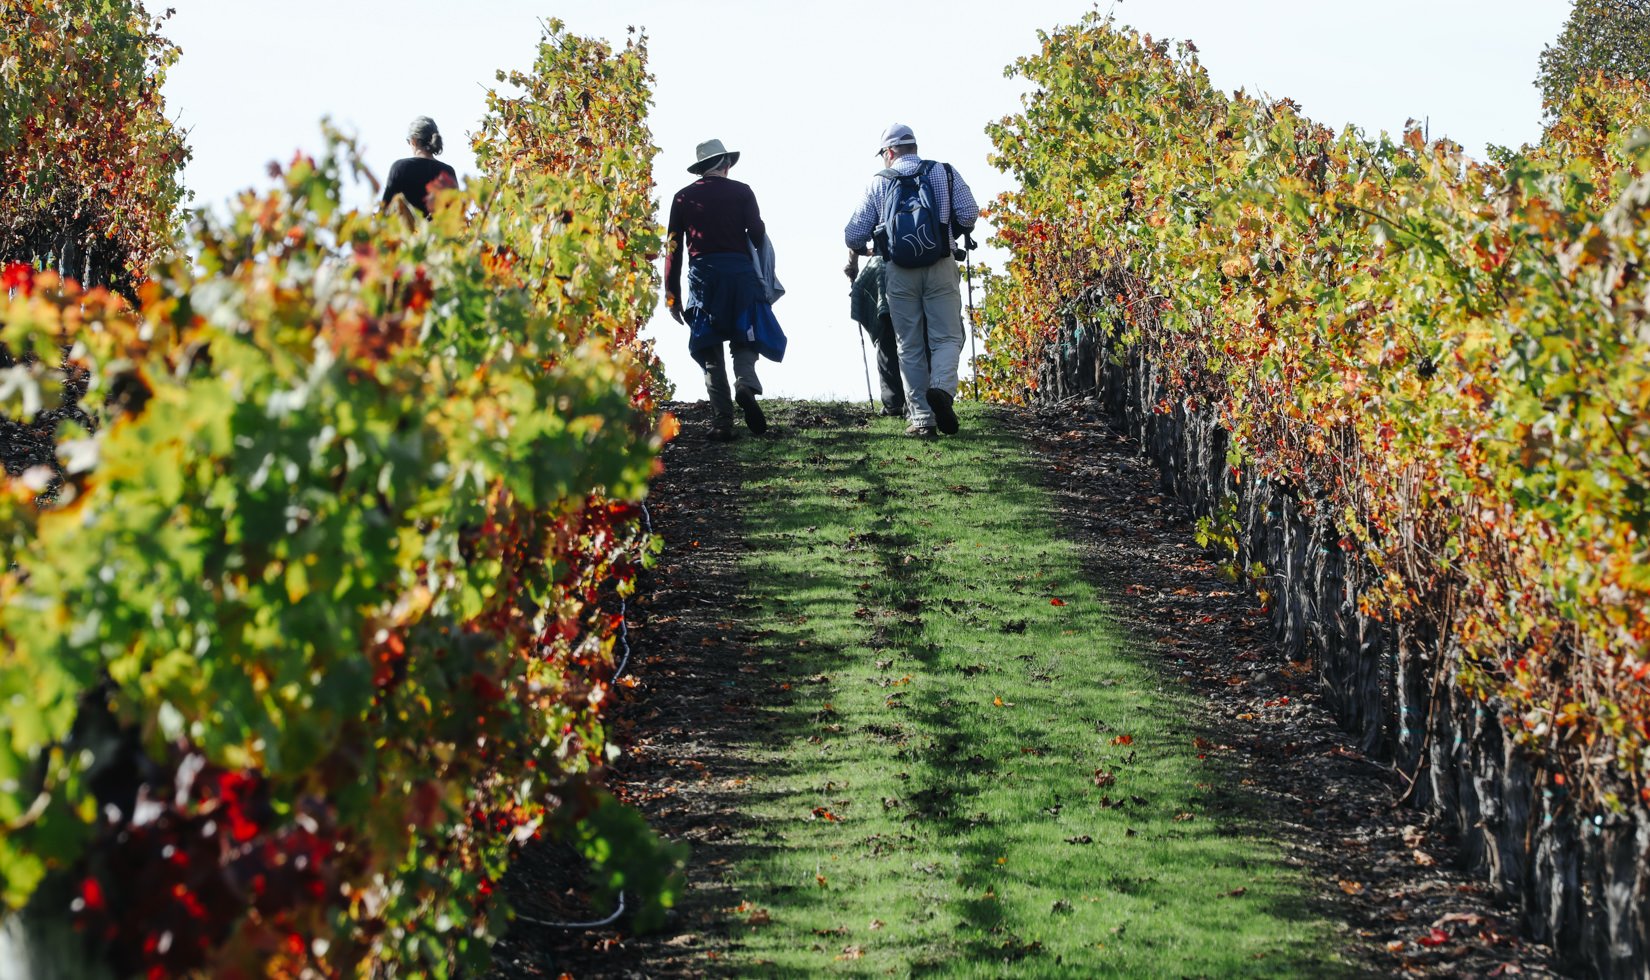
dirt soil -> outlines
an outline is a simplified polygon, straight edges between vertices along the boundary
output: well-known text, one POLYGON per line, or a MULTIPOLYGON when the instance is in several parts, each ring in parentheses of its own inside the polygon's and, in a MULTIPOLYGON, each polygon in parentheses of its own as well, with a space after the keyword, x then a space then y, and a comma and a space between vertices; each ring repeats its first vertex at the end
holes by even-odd
MULTIPOLYGON (((1562 977, 1548 949, 1521 939, 1516 907, 1457 866, 1457 851, 1419 812, 1399 805, 1406 781, 1388 765, 1365 758, 1336 726, 1314 687, 1312 665, 1287 662, 1269 641, 1268 623, 1252 591, 1220 577, 1217 557, 1195 545, 1192 522, 1177 502, 1159 493, 1158 475, 1134 442, 1116 433, 1088 406, 1042 410, 993 410, 998 423, 1021 435, 1058 512, 1054 519, 1086 551, 1088 574, 1112 604, 1119 622, 1165 677, 1206 704, 1207 754, 1226 773, 1260 832, 1281 842, 1288 859, 1302 868, 1325 915, 1344 923, 1341 953, 1368 975, 1434 977, 1562 977)), ((665 450, 666 471, 649 498, 652 519, 669 546, 631 609, 634 686, 616 712, 615 727, 624 753, 610 784, 665 836, 692 844, 688 893, 663 932, 632 937, 624 924, 582 930, 544 926, 600 918, 580 901, 575 860, 553 845, 525 853, 504 884, 512 904, 524 917, 494 952, 496 977, 696 977, 724 975, 740 897, 722 880, 748 838, 735 787, 751 766, 745 747, 765 739, 759 713, 749 711, 750 652, 760 639, 737 612, 750 601, 739 569, 743 502, 733 448, 705 440, 705 404, 669 405, 684 423, 683 434, 665 450)), ((865 409, 810 410, 772 406, 773 437, 810 425, 864 424, 865 409)))

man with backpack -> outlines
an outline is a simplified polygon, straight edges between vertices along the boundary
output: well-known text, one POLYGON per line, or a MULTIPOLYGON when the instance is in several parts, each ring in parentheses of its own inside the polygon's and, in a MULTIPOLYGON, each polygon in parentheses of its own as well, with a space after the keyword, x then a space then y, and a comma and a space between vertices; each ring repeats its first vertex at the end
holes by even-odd
POLYGON ((907 436, 934 437, 936 429, 949 435, 959 431, 953 404, 958 387, 958 370, 964 342, 960 280, 954 241, 971 231, 978 217, 978 206, 968 186, 950 165, 920 158, 915 135, 907 125, 894 124, 883 132, 878 153, 886 168, 874 178, 845 228, 845 241, 852 254, 846 271, 851 280, 858 275, 858 256, 876 254, 885 258, 885 288, 898 349, 908 420, 907 436))
MULTIPOLYGON (((885 287, 885 259, 876 255, 856 274, 850 293, 852 317, 870 339, 876 352, 876 361, 883 415, 893 417, 906 416, 904 385, 901 374, 897 338, 892 324, 885 287)), ((858 265, 858 254, 850 253, 850 267, 858 265)))

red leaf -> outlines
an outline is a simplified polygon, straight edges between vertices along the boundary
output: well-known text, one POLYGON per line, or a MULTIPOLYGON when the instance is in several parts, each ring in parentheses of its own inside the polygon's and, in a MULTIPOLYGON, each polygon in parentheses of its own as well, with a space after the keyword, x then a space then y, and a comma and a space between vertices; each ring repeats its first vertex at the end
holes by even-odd
POLYGON ((1056 597, 1050 599, 1050 604, 1057 607, 1067 605, 1062 599, 1056 597))
POLYGON ((104 895, 99 880, 89 877, 83 881, 81 888, 81 898, 87 911, 102 911, 105 907, 104 895))
POLYGON ((24 296, 30 295, 34 272, 33 267, 25 263, 10 263, 0 274, 0 292, 8 293, 14 290, 20 290, 24 296))
POLYGON ((1434 928, 1416 940, 1420 945, 1428 947, 1437 947, 1446 944, 1451 938, 1448 932, 1438 928, 1434 928))

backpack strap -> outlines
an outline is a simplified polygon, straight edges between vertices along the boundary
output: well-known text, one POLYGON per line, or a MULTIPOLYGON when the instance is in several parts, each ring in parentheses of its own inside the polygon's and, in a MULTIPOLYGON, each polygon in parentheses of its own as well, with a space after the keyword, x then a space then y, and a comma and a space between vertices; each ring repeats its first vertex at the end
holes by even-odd
POLYGON ((949 247, 954 247, 956 236, 954 225, 956 216, 955 201, 955 172, 949 163, 942 163, 947 179, 948 201, 948 219, 946 224, 949 247))
MULTIPOLYGON (((903 172, 890 167, 879 171, 877 175, 884 178, 896 180, 909 177, 926 177, 936 161, 923 161, 917 170, 909 173, 903 172)), ((949 164, 940 164, 950 170, 949 164)))

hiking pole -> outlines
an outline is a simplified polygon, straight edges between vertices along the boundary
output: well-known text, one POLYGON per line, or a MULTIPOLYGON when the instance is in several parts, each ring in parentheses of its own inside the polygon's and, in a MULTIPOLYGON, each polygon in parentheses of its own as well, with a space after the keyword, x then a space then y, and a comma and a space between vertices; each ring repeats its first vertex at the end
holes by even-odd
POLYGON ((877 407, 872 387, 868 363, 868 356, 866 351, 865 332, 862 326, 856 323, 856 332, 859 336, 862 352, 862 362, 864 366, 868 397, 868 402, 873 413, 877 407))
POLYGON ((971 358, 971 369, 975 400, 979 401, 978 366, 976 317, 973 300, 971 269, 971 253, 977 246, 970 234, 965 232, 963 237, 965 254, 965 277, 967 285, 971 358))

